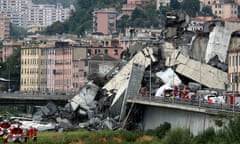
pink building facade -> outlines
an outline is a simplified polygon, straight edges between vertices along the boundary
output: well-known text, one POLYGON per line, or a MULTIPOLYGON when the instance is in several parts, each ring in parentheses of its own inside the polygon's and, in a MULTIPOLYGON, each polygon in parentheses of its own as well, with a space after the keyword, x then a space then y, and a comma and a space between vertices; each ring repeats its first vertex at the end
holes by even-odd
POLYGON ((64 92, 64 94, 68 94, 72 91, 73 87, 72 76, 73 75, 72 68, 73 68, 72 61, 72 48, 68 46, 65 46, 61 47, 61 46, 55 48, 55 62, 54 77, 55 83, 54 81, 55 92, 59 93, 60 92, 64 92))
POLYGON ((118 12, 113 8, 108 8, 110 9, 105 9, 97 10, 93 12, 93 32, 99 32, 107 35, 108 34, 116 33, 116 20, 118 12))
POLYGON ((133 11, 134 11, 137 6, 134 4, 124 4, 122 8, 122 14, 125 15, 131 15, 133 11))
POLYGON ((106 41, 102 40, 103 46, 99 47, 100 46, 94 47, 89 46, 72 45, 71 43, 64 41, 50 41, 37 43, 36 41, 32 41, 24 45, 21 49, 21 83, 20 92, 27 92, 35 94, 42 94, 73 95, 78 93, 82 86, 88 81, 89 71, 89 63, 92 59, 91 58, 95 56, 103 53, 105 57, 102 59, 96 59, 92 62, 95 64, 98 64, 98 71, 109 70, 120 59, 122 51, 122 47, 118 47, 118 41, 114 40, 110 41, 106 41), (111 60, 107 58, 111 56, 111 60), (108 47, 104 46, 105 45, 108 45, 108 47))
POLYGON ((50 48, 48 51, 47 60, 48 61, 47 64, 47 92, 53 94, 55 90, 55 82, 54 78, 55 62, 55 52, 54 48, 50 48))

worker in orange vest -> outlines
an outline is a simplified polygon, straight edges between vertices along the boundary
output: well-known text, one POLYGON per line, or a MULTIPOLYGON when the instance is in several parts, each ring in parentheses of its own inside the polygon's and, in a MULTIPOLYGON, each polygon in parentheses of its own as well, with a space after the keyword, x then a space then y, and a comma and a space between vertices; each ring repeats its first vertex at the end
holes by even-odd
POLYGON ((37 139, 37 129, 31 126, 27 132, 27 138, 29 139, 33 138, 33 141, 36 141, 37 139))
POLYGON ((33 141, 37 141, 37 129, 35 128, 33 128, 33 141))

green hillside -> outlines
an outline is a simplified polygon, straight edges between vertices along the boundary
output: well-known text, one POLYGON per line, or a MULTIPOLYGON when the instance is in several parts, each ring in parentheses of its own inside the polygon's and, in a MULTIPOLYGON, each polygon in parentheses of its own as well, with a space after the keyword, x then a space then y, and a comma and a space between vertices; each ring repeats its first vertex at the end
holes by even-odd
MULTIPOLYGON (((99 8, 97 9, 104 8, 115 7, 120 13, 122 6, 122 5, 126 3, 126 0, 117 0, 119 1, 111 0, 78 0, 77 4, 75 5, 76 9, 76 11, 71 18, 63 23, 57 22, 50 26, 45 29, 44 33, 47 34, 66 33, 70 33, 82 35, 83 34, 87 31, 91 31, 92 29, 92 13, 94 9, 99 8)), ((143 27, 147 28, 152 27, 158 27, 160 21, 158 17, 158 13, 159 12, 154 9, 156 8, 155 3, 152 3, 145 5, 136 9, 133 13, 132 17, 126 16, 125 16, 118 22, 117 27, 119 31, 125 28, 130 26, 137 27, 143 27)))

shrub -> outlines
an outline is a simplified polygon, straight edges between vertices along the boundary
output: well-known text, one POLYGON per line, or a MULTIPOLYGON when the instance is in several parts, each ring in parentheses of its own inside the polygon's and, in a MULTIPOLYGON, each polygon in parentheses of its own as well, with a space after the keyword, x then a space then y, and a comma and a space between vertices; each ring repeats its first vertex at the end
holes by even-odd
POLYGON ((165 144, 190 144, 192 140, 193 136, 192 135, 188 129, 180 128, 175 128, 173 129, 167 133, 165 137, 162 139, 162 143, 165 144))
POLYGON ((193 144, 206 144, 210 142, 214 142, 214 140, 216 136, 216 134, 214 128, 211 127, 211 128, 206 129, 206 130, 201 133, 200 133, 195 137, 193 139, 193 144))
POLYGON ((156 136, 161 139, 162 138, 164 137, 167 132, 171 129, 171 124, 167 122, 162 123, 164 124, 160 124, 160 126, 153 130, 148 130, 146 133, 146 134, 154 136, 156 136))

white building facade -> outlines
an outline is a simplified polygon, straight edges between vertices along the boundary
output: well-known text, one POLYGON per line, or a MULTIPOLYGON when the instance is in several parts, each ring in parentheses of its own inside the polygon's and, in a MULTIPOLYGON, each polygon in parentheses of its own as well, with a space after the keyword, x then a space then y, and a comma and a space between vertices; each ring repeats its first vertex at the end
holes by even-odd
POLYGON ((57 5, 47 4, 34 4, 33 5, 32 0, 0 0, 0 13, 6 13, 10 18, 11 23, 15 24, 18 26, 29 29, 30 28, 34 27, 38 27, 43 28, 48 26, 57 21, 63 22, 64 21, 70 17, 70 12, 71 12, 70 8, 64 8, 59 2, 57 5))

